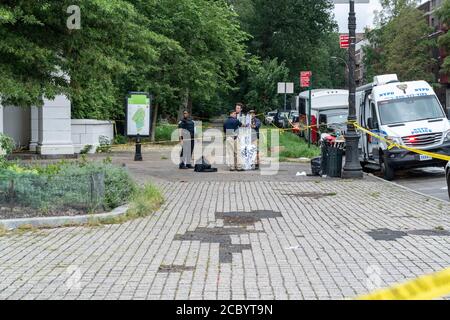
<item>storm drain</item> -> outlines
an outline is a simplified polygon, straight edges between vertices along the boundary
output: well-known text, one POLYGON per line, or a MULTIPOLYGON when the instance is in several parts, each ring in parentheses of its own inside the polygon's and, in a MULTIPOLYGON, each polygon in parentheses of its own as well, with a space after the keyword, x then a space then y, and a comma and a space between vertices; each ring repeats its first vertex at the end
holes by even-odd
POLYGON ((424 236, 443 237, 450 236, 450 232, 445 230, 429 229, 414 230, 406 231, 400 231, 384 228, 380 229, 377 229, 367 232, 367 234, 377 241, 381 240, 384 241, 395 241, 400 238, 410 235, 417 236, 424 236))

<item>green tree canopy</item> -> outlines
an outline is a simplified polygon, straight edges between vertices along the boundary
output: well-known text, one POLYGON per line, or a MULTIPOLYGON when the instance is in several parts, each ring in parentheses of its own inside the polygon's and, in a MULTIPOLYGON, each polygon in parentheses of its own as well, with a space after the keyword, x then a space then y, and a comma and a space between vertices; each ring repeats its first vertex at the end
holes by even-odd
MULTIPOLYGON (((445 0, 445 1, 440 9, 437 13, 438 16, 440 20, 447 28, 450 28, 450 0, 445 0)), ((447 32, 439 37, 438 42, 440 47, 444 48, 445 52, 450 53, 450 32, 447 31, 447 32)), ((442 72, 449 73, 450 75, 450 54, 448 54, 446 58, 444 60, 442 66, 442 72)))
POLYGON ((429 82, 434 82, 435 80, 431 70, 434 61, 431 57, 430 50, 433 45, 433 41, 427 38, 431 31, 423 17, 422 12, 415 8, 414 1, 398 1, 399 8, 393 10, 394 14, 376 29, 366 32, 370 45, 365 48, 365 64, 368 68, 366 75, 366 81, 370 82, 372 77, 377 74, 391 73, 395 73, 399 76, 400 80, 425 80, 429 82))

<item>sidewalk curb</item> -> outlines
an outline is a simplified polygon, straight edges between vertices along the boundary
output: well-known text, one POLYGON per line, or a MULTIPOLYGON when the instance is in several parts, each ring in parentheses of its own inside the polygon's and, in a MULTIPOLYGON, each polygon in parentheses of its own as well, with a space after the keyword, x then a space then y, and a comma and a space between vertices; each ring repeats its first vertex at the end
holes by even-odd
POLYGON ((445 204, 450 205, 450 202, 447 201, 436 197, 431 195, 428 195, 399 184, 391 181, 386 180, 382 178, 376 176, 371 173, 368 173, 368 175, 376 179, 403 189, 428 198, 441 202, 445 204))
POLYGON ((126 214, 128 210, 128 205, 124 205, 117 208, 111 211, 106 213, 85 215, 73 216, 42 217, 28 218, 24 218, 10 219, 0 220, 0 226, 9 231, 25 226, 30 226, 34 228, 54 228, 59 227, 79 225, 83 225, 92 222, 101 222, 112 218, 119 217, 126 214))

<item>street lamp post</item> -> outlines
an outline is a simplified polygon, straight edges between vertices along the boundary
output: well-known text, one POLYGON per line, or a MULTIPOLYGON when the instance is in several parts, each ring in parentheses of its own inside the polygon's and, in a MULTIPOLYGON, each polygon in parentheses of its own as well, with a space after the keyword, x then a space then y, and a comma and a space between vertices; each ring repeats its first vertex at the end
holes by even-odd
POLYGON ((331 56, 331 59, 335 60, 339 60, 343 62, 345 65, 345 86, 348 86, 348 80, 349 68, 348 64, 343 58, 335 56, 331 56))
POLYGON ((355 58, 356 30, 355 0, 349 0, 350 9, 348 23, 349 33, 349 42, 350 40, 349 49, 348 79, 349 93, 349 113, 348 118, 347 131, 344 136, 346 143, 346 148, 345 163, 342 174, 342 178, 346 179, 357 178, 362 178, 363 176, 359 158, 359 151, 358 147, 359 141, 359 136, 353 123, 357 120, 356 115, 356 92, 355 71, 356 67, 355 58))

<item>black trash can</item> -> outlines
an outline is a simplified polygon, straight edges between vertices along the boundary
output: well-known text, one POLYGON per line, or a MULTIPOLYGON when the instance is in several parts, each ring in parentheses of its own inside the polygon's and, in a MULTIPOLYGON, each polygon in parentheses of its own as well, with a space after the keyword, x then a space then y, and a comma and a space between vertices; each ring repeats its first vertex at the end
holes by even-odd
POLYGON ((332 177, 341 177, 342 167, 342 161, 344 152, 343 143, 338 143, 322 141, 322 174, 332 177))
POLYGON ((331 145, 327 147, 327 162, 326 171, 328 176, 333 177, 341 177, 342 168, 343 150, 343 149, 331 145))
POLYGON ((329 144, 325 141, 322 141, 321 144, 321 170, 320 174, 322 175, 326 175, 327 173, 327 152, 328 154, 327 148, 327 144, 329 144))

